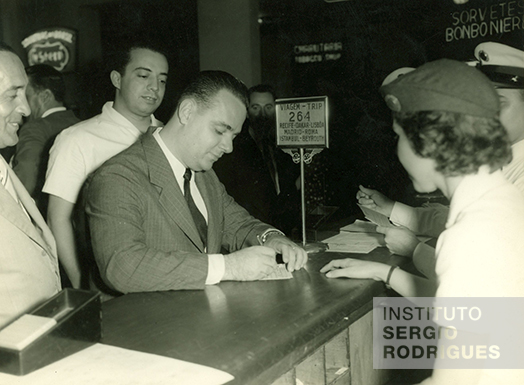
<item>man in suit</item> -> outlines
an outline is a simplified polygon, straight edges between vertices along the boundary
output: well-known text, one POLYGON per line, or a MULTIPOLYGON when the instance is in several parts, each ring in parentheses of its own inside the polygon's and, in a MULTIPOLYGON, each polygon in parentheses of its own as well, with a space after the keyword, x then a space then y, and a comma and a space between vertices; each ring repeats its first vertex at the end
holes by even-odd
MULTIPOLYGON (((7 324, 58 292, 61 288, 55 242, 52 234, 31 198, 20 181, 4 160, 0 157, 0 240, 2 249, 0 253, 0 329, 7 324)), ((0 148, 15 145, 18 141, 17 132, 24 116, 28 116, 30 112, 25 93, 28 81, 21 61, 11 48, 0 42, 0 148)))
POLYGON ((204 71, 183 92, 174 115, 164 128, 152 128, 131 147, 106 162, 94 175, 87 192, 87 210, 94 253, 102 278, 109 287, 119 292, 201 289, 207 284, 214 284, 224 280, 257 280, 270 273, 276 266, 276 253, 281 253, 289 271, 302 268, 308 259, 305 251, 288 239, 278 230, 255 219, 228 195, 212 169, 212 164, 223 155, 233 150, 233 139, 240 131, 246 116, 247 97, 245 85, 229 74, 221 71, 204 71), (222 255, 222 249, 230 253, 222 255))
POLYGON ((276 147, 275 92, 270 85, 260 84, 248 89, 249 102, 248 117, 241 132, 234 142, 235 151, 221 158, 213 167, 220 180, 225 186, 228 193, 254 217, 288 232, 300 224, 300 195, 295 182, 299 176, 300 170, 299 165, 294 163, 290 156, 286 154, 276 147))
POLYGON ((47 212, 47 194, 42 193, 49 155, 49 151, 55 138, 62 130, 80 121, 71 110, 66 109, 64 102, 66 89, 63 75, 53 67, 42 63, 26 68, 26 73, 29 79, 29 83, 26 90, 26 95, 31 111, 31 115, 28 121, 21 128, 19 134, 19 140, 12 163, 13 169, 30 194, 34 198, 41 213, 45 216, 47 212))

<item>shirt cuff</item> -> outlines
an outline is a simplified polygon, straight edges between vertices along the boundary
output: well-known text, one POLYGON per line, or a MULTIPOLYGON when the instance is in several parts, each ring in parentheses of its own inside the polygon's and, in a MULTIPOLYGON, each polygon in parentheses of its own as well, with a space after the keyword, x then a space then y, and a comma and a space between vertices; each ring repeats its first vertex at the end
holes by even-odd
POLYGON ((404 226, 410 229, 413 228, 410 226, 413 219, 413 208, 409 206, 399 202, 395 202, 390 216, 390 220, 395 224, 404 226))
POLYGON ((208 254, 208 272, 207 277, 205 283, 207 285, 213 285, 219 283, 222 279, 224 275, 225 271, 225 262, 223 254, 208 254))
POLYGON ((420 242, 416 247, 413 254, 413 262, 417 270, 423 274, 430 279, 436 277, 435 266, 436 265, 435 248, 432 247, 422 242, 420 242))

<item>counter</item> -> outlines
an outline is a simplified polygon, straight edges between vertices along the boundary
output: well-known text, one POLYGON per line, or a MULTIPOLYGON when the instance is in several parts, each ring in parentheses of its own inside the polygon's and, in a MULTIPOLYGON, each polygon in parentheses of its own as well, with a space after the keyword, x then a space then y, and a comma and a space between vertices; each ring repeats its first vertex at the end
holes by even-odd
MULTIPOLYGON (((297 377, 304 383, 351 383, 338 378, 343 377, 355 384, 370 384, 368 377, 365 382, 359 382, 356 377, 370 375, 361 372, 372 371, 371 309, 373 297, 385 295, 386 289, 383 283, 370 280, 340 279, 329 279, 319 272, 320 268, 332 259, 349 256, 395 264, 402 262, 400 257, 390 255, 386 248, 379 248, 366 255, 333 253, 311 254, 306 268, 293 273, 294 278, 286 280, 246 282, 224 282, 201 291, 176 291, 128 294, 102 304, 102 343, 179 359, 216 368, 232 374, 236 379, 230 384, 294 384, 297 377), (352 333, 353 326, 358 319, 367 320, 352 333), (366 341, 357 346, 352 341, 365 337, 366 341)), ((377 383, 385 381, 378 378, 377 383)))

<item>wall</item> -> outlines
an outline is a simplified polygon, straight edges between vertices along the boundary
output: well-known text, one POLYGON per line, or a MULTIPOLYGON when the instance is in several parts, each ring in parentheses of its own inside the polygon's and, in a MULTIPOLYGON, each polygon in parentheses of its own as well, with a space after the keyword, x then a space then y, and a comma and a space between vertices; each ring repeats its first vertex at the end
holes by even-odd
POLYGON ((258 0, 198 0, 200 62, 201 70, 214 69, 224 70, 233 74, 246 83, 248 87, 260 83, 260 40, 258 20, 258 0))

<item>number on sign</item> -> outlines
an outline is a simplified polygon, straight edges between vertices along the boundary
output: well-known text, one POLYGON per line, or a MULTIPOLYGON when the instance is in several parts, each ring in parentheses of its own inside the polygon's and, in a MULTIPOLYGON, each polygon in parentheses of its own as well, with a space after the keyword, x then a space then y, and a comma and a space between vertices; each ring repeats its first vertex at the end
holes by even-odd
POLYGON ((304 115, 301 110, 296 113, 294 112, 290 112, 289 115, 290 116, 289 121, 292 122, 296 122, 294 121, 300 122, 304 121, 302 120, 310 121, 310 113, 309 111, 304 115), (295 119, 296 117, 296 121, 295 119))

